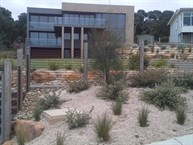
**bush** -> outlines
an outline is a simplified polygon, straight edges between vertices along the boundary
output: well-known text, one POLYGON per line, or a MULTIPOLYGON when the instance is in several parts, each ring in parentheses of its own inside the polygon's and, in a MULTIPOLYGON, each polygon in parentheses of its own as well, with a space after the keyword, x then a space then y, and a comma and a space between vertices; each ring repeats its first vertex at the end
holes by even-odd
POLYGON ((59 69, 59 64, 56 62, 48 62, 48 65, 49 69, 54 71, 55 70, 59 69))
POLYGON ((142 95, 142 100, 144 100, 155 105, 156 106, 160 107, 158 108, 163 108, 163 109, 167 107, 172 110, 175 110, 178 105, 184 103, 184 99, 181 97, 181 93, 182 93, 180 89, 174 86, 176 85, 170 81, 166 82, 161 83, 161 85, 156 85, 154 89, 149 90, 145 90, 142 95))
POLYGON ((148 116, 149 112, 147 108, 145 107, 141 108, 141 110, 139 112, 138 117, 138 121, 141 127, 147 127, 148 125, 148 116))
POLYGON ((72 70, 72 65, 70 64, 68 65, 67 66, 66 64, 65 69, 70 70, 72 70))
POLYGON ((66 121, 68 124, 69 129, 80 128, 78 127, 83 127, 87 124, 89 123, 90 117, 90 113, 92 112, 93 108, 92 108, 89 113, 87 113, 83 111, 82 112, 75 109, 71 110, 68 110, 66 117, 66 121))
POLYGON ((121 115, 122 111, 122 108, 123 102, 118 100, 115 102, 113 102, 111 107, 114 114, 115 115, 121 115))
POLYGON ((151 66, 152 64, 152 66, 160 68, 161 67, 167 66, 167 61, 163 59, 159 59, 159 60, 152 62, 151 66))
POLYGON ((35 121, 39 121, 41 119, 41 115, 43 111, 43 108, 39 106, 37 106, 33 111, 33 119, 34 117, 35 121))
POLYGON ((176 112, 176 116, 178 124, 183 125, 187 117, 186 110, 185 112, 185 107, 183 106, 179 106, 178 108, 177 106, 176 112))
MULTIPOLYGON (((131 55, 131 57, 129 57, 129 62, 128 66, 130 70, 139 70, 140 62, 140 57, 137 53, 137 55, 131 55)), ((149 64, 149 60, 145 57, 144 58, 144 68, 147 68, 149 64)))
POLYGON ((101 141, 108 141, 110 137, 110 134, 109 134, 112 127, 112 121, 107 114, 106 112, 105 114, 104 114, 100 117, 98 117, 96 122, 94 122, 94 130, 97 135, 100 140, 101 138, 101 141))
POLYGON ((123 102, 127 100, 127 94, 123 91, 124 87, 123 83, 121 82, 123 81, 116 81, 118 82, 114 82, 113 84, 103 84, 102 88, 100 89, 98 95, 97 93, 97 97, 104 98, 102 99, 114 100, 118 100, 118 99, 123 101, 123 102))
POLYGON ((65 137, 65 136, 58 132, 57 134, 56 141, 56 145, 64 145, 65 137))
POLYGON ((152 70, 154 69, 150 70, 152 69, 148 70, 145 70, 142 76, 139 72, 138 74, 138 72, 133 75, 129 78, 129 85, 133 87, 153 87, 157 84, 160 84, 168 79, 167 74, 167 72, 163 69, 158 69, 152 70))
POLYGON ((40 107, 44 110, 46 110, 50 108, 59 108, 60 102, 59 97, 55 92, 53 93, 48 95, 43 98, 40 99, 38 103, 39 104, 39 108, 40 107))
POLYGON ((68 88, 68 92, 72 93, 73 92, 77 93, 83 91, 83 90, 87 90, 89 87, 89 83, 87 82, 85 82, 81 80, 82 81, 75 81, 71 83, 69 83, 68 88))

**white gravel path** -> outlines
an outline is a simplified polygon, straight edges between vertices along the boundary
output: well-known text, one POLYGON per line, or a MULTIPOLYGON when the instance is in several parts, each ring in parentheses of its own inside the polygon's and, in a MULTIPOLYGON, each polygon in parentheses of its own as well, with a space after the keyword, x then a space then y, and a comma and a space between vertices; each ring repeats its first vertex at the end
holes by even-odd
POLYGON ((141 89, 133 88, 128 89, 129 94, 129 98, 127 102, 123 107, 123 112, 121 116, 114 116, 110 108, 112 102, 108 101, 102 100, 96 97, 96 94, 99 88, 100 87, 93 86, 87 90, 77 94, 68 94, 65 90, 60 94, 61 99, 69 100, 61 105, 61 108, 67 107, 71 107, 84 110, 88 112, 93 105, 94 109, 92 113, 92 118, 89 123, 86 127, 70 130, 65 122, 59 122, 53 125, 49 125, 43 121, 41 121, 45 123, 46 127, 42 135, 26 144, 29 145, 55 145, 55 141, 57 132, 65 133, 66 139, 66 145, 142 145, 171 138, 184 135, 193 133, 193 91, 191 91, 187 94, 183 95, 187 98, 188 110, 187 109, 188 115, 187 120, 183 126, 177 124, 176 121, 175 113, 171 111, 167 110, 160 110, 152 105, 146 103, 140 100, 139 93, 141 89), (105 143, 99 143, 95 133, 93 130, 93 120, 95 120, 97 116, 103 113, 103 112, 107 112, 112 118, 114 124, 110 133, 111 137, 110 141, 105 143), (143 128, 139 126, 137 119, 138 112, 140 108, 144 106, 147 106, 150 112, 149 115, 149 126, 143 128))

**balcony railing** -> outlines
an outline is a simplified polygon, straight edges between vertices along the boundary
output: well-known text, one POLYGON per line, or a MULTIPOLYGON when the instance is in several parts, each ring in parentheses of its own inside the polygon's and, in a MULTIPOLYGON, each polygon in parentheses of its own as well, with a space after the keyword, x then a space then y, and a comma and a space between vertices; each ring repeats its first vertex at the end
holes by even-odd
POLYGON ((59 39, 50 39, 36 38, 30 38, 30 45, 33 46, 46 46, 53 47, 57 47, 61 46, 61 40, 59 39))
POLYGON ((56 25, 73 26, 82 27, 82 26, 86 27, 99 28, 104 28, 105 26, 106 21, 105 19, 89 18, 82 18, 66 17, 55 17, 54 20, 54 22, 29 22, 29 25, 30 29, 50 30, 54 30, 54 26, 56 25))

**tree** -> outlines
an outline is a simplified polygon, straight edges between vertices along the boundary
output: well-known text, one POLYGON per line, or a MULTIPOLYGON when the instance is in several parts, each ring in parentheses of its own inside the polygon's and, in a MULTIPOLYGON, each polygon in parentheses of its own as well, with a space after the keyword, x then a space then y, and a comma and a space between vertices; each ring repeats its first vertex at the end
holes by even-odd
POLYGON ((108 84, 110 83, 110 70, 119 68, 121 65, 121 61, 119 55, 119 48, 121 48, 122 44, 122 43, 119 38, 115 33, 99 30, 93 29, 89 35, 89 48, 91 52, 91 57, 94 58, 94 67, 98 69, 103 73, 105 82, 108 84))

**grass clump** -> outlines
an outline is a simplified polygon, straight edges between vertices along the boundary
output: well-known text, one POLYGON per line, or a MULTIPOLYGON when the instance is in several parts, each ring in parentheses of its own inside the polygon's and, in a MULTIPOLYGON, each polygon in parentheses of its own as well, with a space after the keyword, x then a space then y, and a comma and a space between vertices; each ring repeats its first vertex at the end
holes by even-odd
POLYGON ((85 82, 81 80, 82 81, 76 81, 69 83, 68 88, 68 92, 73 93, 73 92, 78 93, 84 90, 87 90, 89 87, 89 83, 87 82, 85 82))
POLYGON ((161 84, 162 82, 166 81, 168 77, 167 76, 167 72, 163 69, 152 69, 148 70, 145 70, 143 74, 141 74, 138 72, 132 75, 129 79, 129 85, 133 87, 153 87, 157 84, 161 84))
POLYGON ((147 127, 148 125, 148 116, 149 112, 147 108, 148 107, 144 107, 140 109, 142 110, 139 111, 138 117, 138 121, 141 127, 147 127))
POLYGON ((176 87, 175 86, 173 82, 169 81, 165 82, 164 82, 159 85, 156 85, 154 89, 149 90, 145 90, 142 94, 142 100, 144 100, 148 102, 153 104, 158 107, 164 109, 167 107, 172 110, 175 110, 178 105, 184 103, 184 99, 181 96, 182 90, 176 87))
POLYGON ((178 108, 177 106, 176 113, 177 123, 181 125, 183 125, 184 124, 187 117, 187 114, 184 106, 179 106, 178 108))
POLYGON ((152 62, 151 66, 152 64, 152 66, 160 68, 161 67, 167 66, 167 61, 163 59, 159 59, 159 60, 152 62))
POLYGON ((25 145, 26 140, 25 139, 25 133, 23 129, 24 128, 18 128, 16 134, 17 141, 18 145, 25 145))
POLYGON ((75 109, 71 110, 68 110, 67 113, 66 117, 66 121, 68 124, 69 129, 72 129, 86 126, 88 124, 91 117, 90 118, 90 114, 93 110, 95 108, 91 108, 91 111, 90 109, 89 113, 87 113, 83 111, 79 111, 75 109))
POLYGON ((112 127, 112 121, 107 114, 106 112, 105 114, 104 114, 101 116, 97 118, 96 122, 94 122, 94 130, 98 137, 101 141, 108 141, 110 138, 110 131, 112 127))
POLYGON ((54 71, 55 70, 59 69, 59 64, 56 62, 48 62, 48 65, 49 69, 54 71))
MULTIPOLYGON (((134 54, 129 57, 129 61, 128 66, 130 70, 139 70, 140 62, 140 58, 139 54, 134 54)), ((144 68, 147 68, 149 64, 149 60, 145 57, 144 58, 144 68)))
POLYGON ((39 121, 41 119, 41 115, 43 111, 43 108, 41 107, 36 107, 33 111, 33 119, 34 117, 35 121, 39 121))
POLYGON ((118 100, 117 101, 112 103, 111 107, 114 114, 115 115, 121 115, 122 111, 123 102, 118 100))
POLYGON ((66 145, 64 144, 65 138, 65 136, 58 132, 57 131, 56 144, 57 145, 66 145))

